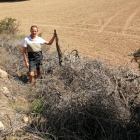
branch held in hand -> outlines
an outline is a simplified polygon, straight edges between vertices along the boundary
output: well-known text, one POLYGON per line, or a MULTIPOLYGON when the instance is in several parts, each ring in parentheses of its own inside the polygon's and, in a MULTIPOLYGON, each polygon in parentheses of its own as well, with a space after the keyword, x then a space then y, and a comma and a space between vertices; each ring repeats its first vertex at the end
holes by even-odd
POLYGON ((58 39, 59 41, 57 34, 56 35, 56 30, 54 30, 56 42, 56 48, 58 53, 59 61, 59 65, 62 66, 62 53, 60 47, 59 43, 58 45, 58 39))

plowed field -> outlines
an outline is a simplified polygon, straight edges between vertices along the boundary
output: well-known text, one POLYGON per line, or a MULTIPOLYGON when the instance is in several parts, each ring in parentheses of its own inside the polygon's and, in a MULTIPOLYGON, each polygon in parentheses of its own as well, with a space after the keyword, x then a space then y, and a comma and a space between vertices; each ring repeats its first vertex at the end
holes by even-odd
MULTIPOLYGON (((119 65, 124 65, 131 62, 132 57, 123 55, 126 53, 129 54, 135 52, 133 51, 139 49, 140 43, 140 0, 78 0, 28 0, 30 1, 14 2, 6 2, 4 3, 0 2, 0 19, 4 19, 5 17, 9 17, 16 18, 20 22, 19 33, 29 35, 30 26, 36 24, 39 28, 39 32, 42 32, 42 37, 48 41, 52 36, 53 30, 55 29, 57 30, 62 51, 69 49, 69 51, 76 49, 79 51, 79 54, 89 58, 98 58, 103 59, 108 62, 112 64, 119 65)), ((55 48, 55 44, 52 44, 52 50, 56 49, 55 48)))

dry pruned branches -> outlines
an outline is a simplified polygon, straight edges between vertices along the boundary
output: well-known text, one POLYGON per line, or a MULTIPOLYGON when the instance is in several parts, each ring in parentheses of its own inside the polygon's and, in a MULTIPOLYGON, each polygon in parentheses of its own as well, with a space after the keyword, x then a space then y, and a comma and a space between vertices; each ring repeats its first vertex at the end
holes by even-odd
POLYGON ((44 138, 70 140, 77 140, 109 139, 113 140, 128 139, 137 139, 139 136, 139 91, 139 84, 140 82, 138 74, 133 72, 133 70, 125 67, 120 67, 108 66, 103 62, 96 60, 91 61, 85 60, 79 55, 77 50, 74 50, 68 55, 63 54, 63 64, 60 68, 57 52, 53 53, 47 50, 43 49, 44 60, 42 70, 42 79, 35 79, 35 90, 30 90, 28 80, 28 74, 24 64, 22 55, 19 48, 7 44, 10 57, 15 58, 11 60, 7 57, 7 61, 11 62, 6 65, 7 71, 10 74, 14 84, 11 88, 14 97, 23 96, 32 106, 25 110, 22 110, 21 114, 26 112, 30 117, 30 122, 26 131, 26 132, 34 134, 44 138), (11 49, 12 47, 17 49, 11 49))

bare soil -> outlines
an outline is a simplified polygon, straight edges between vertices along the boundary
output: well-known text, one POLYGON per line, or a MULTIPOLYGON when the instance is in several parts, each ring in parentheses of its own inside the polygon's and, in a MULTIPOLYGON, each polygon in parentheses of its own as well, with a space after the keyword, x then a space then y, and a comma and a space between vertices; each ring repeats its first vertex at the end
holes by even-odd
MULTIPOLYGON (((138 0, 104 0, 56 0, 28 0, 30 1, 15 2, 11 2, 0 3, 0 10, 1 8, 0 16, 0 20, 9 17, 16 18, 20 22, 19 33, 22 34, 28 35, 31 33, 29 32, 31 25, 36 24, 39 28, 39 33, 42 32, 42 37, 48 41, 52 36, 54 28, 57 30, 62 51, 69 50, 77 49, 80 55, 90 58, 99 58, 104 60, 112 64, 119 65, 125 65, 131 62, 132 57, 126 56, 124 54, 134 53, 134 50, 139 50, 140 38, 140 1, 138 0)), ((52 50, 55 50, 55 44, 52 45, 52 50)))

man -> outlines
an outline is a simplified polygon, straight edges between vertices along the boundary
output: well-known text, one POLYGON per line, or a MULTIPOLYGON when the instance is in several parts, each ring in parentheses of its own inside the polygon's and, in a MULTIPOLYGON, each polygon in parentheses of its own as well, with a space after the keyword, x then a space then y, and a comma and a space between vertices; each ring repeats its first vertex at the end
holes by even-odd
POLYGON ((37 73, 37 78, 41 78, 41 68, 43 56, 42 55, 41 45, 45 44, 47 45, 51 45, 53 42, 54 41, 56 32, 54 32, 53 36, 50 41, 46 41, 40 37, 38 36, 37 35, 38 31, 38 27, 34 25, 32 27, 31 25, 30 32, 31 34, 27 37, 24 39, 23 48, 23 55, 25 63, 26 66, 29 70, 30 84, 31 82, 33 87, 34 85, 34 74, 35 68, 37 73), (26 50, 27 50, 28 54, 29 63, 28 63, 26 54, 26 50))

